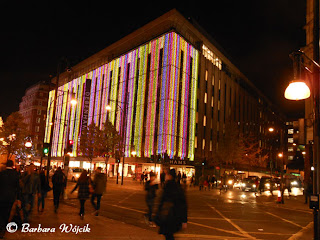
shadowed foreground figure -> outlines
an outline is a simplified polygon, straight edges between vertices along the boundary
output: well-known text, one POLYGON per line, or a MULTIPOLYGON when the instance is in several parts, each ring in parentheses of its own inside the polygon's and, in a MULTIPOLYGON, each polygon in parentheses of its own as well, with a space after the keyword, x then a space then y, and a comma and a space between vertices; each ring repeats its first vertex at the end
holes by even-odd
POLYGON ((186 201, 185 194, 181 186, 175 181, 176 175, 175 170, 171 169, 166 175, 166 183, 164 187, 159 206, 157 214, 155 220, 156 224, 160 227, 159 233, 164 235, 167 240, 173 240, 174 238, 173 233, 177 232, 183 228, 187 228, 187 205, 186 201))

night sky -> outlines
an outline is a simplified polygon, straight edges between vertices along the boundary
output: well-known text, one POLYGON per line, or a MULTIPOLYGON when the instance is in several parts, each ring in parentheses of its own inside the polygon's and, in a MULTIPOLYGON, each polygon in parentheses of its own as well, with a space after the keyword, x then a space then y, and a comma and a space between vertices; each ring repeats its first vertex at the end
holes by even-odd
POLYGON ((294 102, 284 99, 283 94, 285 89, 292 77, 292 62, 288 55, 293 51, 305 45, 305 34, 303 28, 305 24, 305 1, 299 0, 258 0, 234 1, 230 0, 194 1, 111 1, 80 1, 43 1, 41 2, 6 0, 1 2, 1 13, 0 20, 1 28, 0 51, 1 56, 0 73, 1 86, 0 91, 0 116, 5 118, 11 113, 19 110, 19 104, 26 88, 40 81, 48 81, 50 75, 56 75, 57 61, 62 57, 67 57, 72 65, 88 57, 168 11, 175 8, 186 17, 190 17, 196 20, 224 49, 229 55, 231 60, 269 99, 279 106, 288 117, 303 117, 303 102, 294 102))

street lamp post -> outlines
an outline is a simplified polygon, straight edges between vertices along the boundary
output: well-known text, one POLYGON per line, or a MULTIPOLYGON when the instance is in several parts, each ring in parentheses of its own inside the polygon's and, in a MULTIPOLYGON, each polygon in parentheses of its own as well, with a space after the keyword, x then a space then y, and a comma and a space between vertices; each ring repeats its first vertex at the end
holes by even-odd
MULTIPOLYGON (((305 58, 311 62, 314 66, 312 74, 313 78, 312 82, 313 94, 313 109, 314 113, 313 136, 314 143, 313 160, 313 165, 314 169, 313 174, 313 196, 316 200, 316 207, 313 207, 314 223, 314 239, 319 239, 319 223, 318 219, 319 203, 319 172, 320 168, 319 137, 319 97, 319 73, 320 69, 319 60, 319 0, 313 0, 313 12, 314 16, 313 21, 313 59, 309 58, 303 51, 299 51, 290 55, 293 57, 294 64, 298 65, 300 71, 301 58, 305 58)), ((299 89, 304 93, 299 93, 298 97, 294 98, 293 89, 290 85, 294 84, 294 82, 288 86, 285 92, 285 97, 290 100, 302 100, 310 97, 310 90, 307 86, 299 89)), ((295 70, 294 68, 294 73, 296 73, 295 70)), ((306 66, 305 68, 309 70, 306 66)), ((296 77, 296 74, 293 76, 296 77)), ((298 82, 297 79, 295 82, 298 82)))
MULTIPOLYGON (((122 129, 121 136, 122 140, 120 149, 122 150, 122 160, 121 179, 121 185, 123 185, 124 179, 124 172, 125 154, 125 146, 126 148, 125 140, 126 134, 125 136, 126 125, 125 125, 127 113, 127 98, 129 94, 129 92, 126 93, 124 101, 123 103, 124 105, 123 109, 116 101, 112 100, 110 100, 108 101, 115 102, 116 102, 117 106, 115 107, 119 107, 119 108, 122 113, 122 122, 121 131, 122 129)), ((117 178, 116 183, 118 184, 119 167, 119 163, 118 161, 117 174, 117 178)), ((110 105, 107 105, 106 108, 107 111, 111 111, 111 109, 112 109, 110 105)), ((136 152, 134 149, 131 153, 131 155, 136 156, 136 152)))

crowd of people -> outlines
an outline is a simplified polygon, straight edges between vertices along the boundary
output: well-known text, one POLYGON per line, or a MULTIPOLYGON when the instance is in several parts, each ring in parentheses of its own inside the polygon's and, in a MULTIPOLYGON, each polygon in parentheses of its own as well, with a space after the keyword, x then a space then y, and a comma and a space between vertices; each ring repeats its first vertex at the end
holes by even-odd
MULTIPOLYGON (((54 212, 58 213, 60 199, 64 196, 67 182, 67 179, 60 166, 57 168, 52 177, 51 186, 45 173, 44 169, 38 169, 32 164, 25 167, 24 171, 21 171, 19 166, 14 166, 13 160, 7 160, 5 168, 0 171, 0 227, 0 240, 4 237, 7 223, 13 221, 19 225, 28 222, 34 206, 36 206, 38 214, 42 214, 45 208, 45 200, 48 192, 52 190, 53 194, 54 212), (38 204, 34 204, 36 199, 38 204)), ((82 220, 84 217, 84 205, 86 200, 91 196, 91 202, 95 210, 95 216, 99 215, 100 204, 101 198, 106 188, 106 175, 101 172, 101 168, 97 167, 93 180, 88 176, 88 172, 84 170, 78 180, 76 185, 71 193, 77 189, 78 189, 78 198, 80 202, 80 210, 79 215, 82 220)))

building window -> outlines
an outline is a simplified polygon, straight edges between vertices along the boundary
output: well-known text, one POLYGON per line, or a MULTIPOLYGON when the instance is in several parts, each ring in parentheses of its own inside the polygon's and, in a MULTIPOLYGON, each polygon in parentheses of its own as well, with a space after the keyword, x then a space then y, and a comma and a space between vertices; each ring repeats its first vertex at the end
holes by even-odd
POLYGON ((37 110, 37 115, 41 115, 41 110, 37 110))
POLYGON ((293 141, 294 143, 293 138, 288 138, 288 143, 293 143, 293 141))
POLYGON ((41 119, 42 118, 38 117, 36 119, 36 123, 40 123, 41 119))
POLYGON ((293 160, 293 156, 288 156, 288 160, 293 160))
POLYGON ((204 96, 204 103, 207 103, 207 93, 205 93, 204 96))
POLYGON ((203 121, 203 126, 206 126, 206 116, 204 116, 203 121))
POLYGON ((209 80, 208 79, 208 70, 206 70, 205 73, 205 81, 209 80))
POLYGON ((205 139, 203 139, 202 144, 202 148, 204 151, 205 147, 205 139))
POLYGON ((288 129, 288 134, 294 134, 294 129, 288 129))
POLYGON ((212 62, 213 64, 221 70, 222 68, 222 61, 218 58, 216 54, 215 54, 204 45, 202 45, 202 50, 203 50, 202 52, 205 58, 212 62))
POLYGON ((293 150, 293 147, 288 147, 288 152, 293 152, 294 148, 293 150))
POLYGON ((39 132, 40 131, 40 127, 38 126, 35 127, 35 132, 39 132))
POLYGON ((195 148, 197 148, 197 137, 195 137, 195 148))

